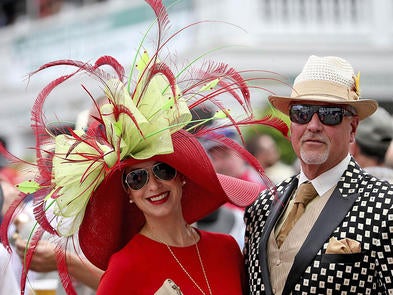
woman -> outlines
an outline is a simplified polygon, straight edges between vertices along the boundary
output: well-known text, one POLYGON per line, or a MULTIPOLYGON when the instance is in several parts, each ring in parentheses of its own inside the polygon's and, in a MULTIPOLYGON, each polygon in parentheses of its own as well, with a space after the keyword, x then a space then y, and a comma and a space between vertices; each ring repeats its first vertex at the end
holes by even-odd
POLYGON ((234 238, 229 235, 200 231, 189 225, 229 201, 241 206, 248 204, 258 195, 261 189, 260 185, 221 175, 216 174, 209 158, 199 141, 187 131, 179 130, 172 135, 173 152, 169 154, 155 155, 146 160, 126 159, 121 162, 121 168, 109 176, 93 194, 86 209, 85 215, 79 231, 79 238, 83 251, 89 260, 106 271, 97 290, 97 294, 154 294, 167 279, 171 279, 181 290, 184 294, 242 294, 243 282, 243 261, 240 249, 234 238))
MULTIPOLYGON (((169 18, 160 0, 148 1, 157 16, 158 38, 154 53, 150 56, 145 48, 137 53, 128 78, 124 69, 114 58, 106 56, 100 58, 93 64, 68 60, 56 61, 42 66, 38 71, 60 65, 74 66, 78 69, 48 84, 38 96, 32 112, 34 133, 36 137, 38 174, 35 179, 19 185, 19 189, 27 195, 32 193, 36 206, 34 213, 38 224, 29 244, 26 256, 26 270, 43 231, 64 238, 58 245, 58 267, 63 285, 69 294, 76 294, 72 287, 65 263, 65 250, 70 243, 78 243, 87 259, 99 268, 106 271, 98 288, 98 294, 154 294, 174 282, 186 294, 242 294, 242 259, 240 250, 235 240, 228 235, 207 233, 194 228, 190 225, 228 202, 243 207, 251 203, 260 193, 261 185, 222 175, 216 174, 209 158, 197 138, 211 134, 211 130, 234 125, 240 133, 240 126, 255 123, 277 126, 286 134, 286 124, 277 120, 254 120, 250 101, 248 84, 239 73, 225 64, 203 61, 201 67, 195 68, 200 57, 182 69, 175 65, 176 73, 163 60, 168 57, 167 45, 181 30, 164 40, 169 18), (99 105, 95 103, 97 114, 92 116, 88 128, 69 130, 69 134, 52 135, 43 110, 43 104, 54 88, 81 73, 86 73, 99 81, 105 100, 99 105), (215 105, 218 111, 210 118, 192 120, 191 110, 209 103, 215 105), (194 133, 185 130, 186 126, 195 130, 202 124, 213 120, 221 122, 210 128, 203 128, 194 133), (55 140, 55 151, 48 150, 43 147, 48 135, 55 140), (233 114, 225 107, 229 100, 235 101, 237 112, 233 114), (102 71, 103 66, 109 67, 113 73, 102 71)), ((241 156, 262 174, 262 169, 254 158, 242 147, 229 138, 213 138, 237 150, 241 156)), ((5 229, 10 223, 17 204, 5 217, 5 229)), ((84 87, 90 98, 93 92, 84 87)))
POLYGON ((174 168, 163 162, 147 161, 125 167, 124 182, 130 202, 140 209, 146 221, 140 231, 129 241, 125 247, 111 257, 108 267, 98 289, 98 294, 153 294, 168 277, 176 283, 184 294, 242 294, 243 265, 242 254, 235 240, 229 235, 216 234, 200 231, 189 225, 183 215, 182 199, 183 195, 183 188, 187 186, 187 177, 181 174, 174 168))
MULTIPOLYGON (((20 290, 17 282, 16 273, 15 269, 13 267, 12 258, 10 254, 0 244, 0 274, 1 272, 0 281, 0 294, 16 294, 20 292, 20 290)), ((0 176, 0 225, 2 221, 3 213, 7 210, 9 205, 12 201, 12 199, 15 195, 15 189, 9 182, 5 180, 0 176)))

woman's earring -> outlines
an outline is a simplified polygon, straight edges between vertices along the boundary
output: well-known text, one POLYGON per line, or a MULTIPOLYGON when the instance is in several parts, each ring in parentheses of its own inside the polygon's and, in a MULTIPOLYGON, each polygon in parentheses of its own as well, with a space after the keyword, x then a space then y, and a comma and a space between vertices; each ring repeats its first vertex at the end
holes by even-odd
POLYGON ((186 182, 184 179, 182 182, 182 186, 183 186, 187 183, 186 182))
POLYGON ((131 205, 133 202, 133 200, 130 199, 129 202, 131 205))

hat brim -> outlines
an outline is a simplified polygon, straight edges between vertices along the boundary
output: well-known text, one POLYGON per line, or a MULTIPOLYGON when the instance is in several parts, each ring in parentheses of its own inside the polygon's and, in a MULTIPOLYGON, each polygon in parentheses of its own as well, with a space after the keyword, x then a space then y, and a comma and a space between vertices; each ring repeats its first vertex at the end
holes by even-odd
POLYGON ((273 106, 284 114, 289 115, 289 111, 290 105, 298 103, 318 103, 318 102, 326 104, 343 105, 350 105, 356 109, 358 116, 360 120, 364 119, 372 114, 376 111, 378 107, 378 103, 374 100, 370 99, 362 99, 350 101, 346 101, 340 98, 336 98, 331 96, 318 96, 314 95, 310 96, 304 96, 300 98, 289 97, 283 96, 276 96, 272 95, 268 97, 270 102, 273 106))
MULTIPOLYGON (((239 206, 246 206, 250 204, 257 198, 264 186, 227 176, 216 174, 211 162, 203 147, 193 135, 181 130, 172 135, 174 150, 171 154, 155 156, 149 160, 168 163, 186 178, 186 183, 183 187, 182 207, 185 220, 189 223, 193 223, 212 212, 225 203, 229 201, 239 206)), ((130 204, 128 196, 122 186, 122 168, 119 168, 108 176, 93 194, 87 206, 84 218, 79 231, 79 242, 84 255, 95 265, 101 269, 106 270, 111 255, 123 248, 126 244, 142 227, 145 221, 144 215, 135 204, 130 204)), ((132 159, 126 159, 120 167, 130 166, 143 161, 132 159)))

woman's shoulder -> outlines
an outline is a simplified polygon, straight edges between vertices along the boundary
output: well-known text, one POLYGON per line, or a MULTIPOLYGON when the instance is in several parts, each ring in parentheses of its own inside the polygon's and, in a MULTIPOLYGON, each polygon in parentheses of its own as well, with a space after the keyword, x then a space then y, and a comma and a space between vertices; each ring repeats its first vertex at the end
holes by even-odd
POLYGON ((228 267, 237 267, 238 265, 243 263, 243 258, 241 250, 237 242, 234 237, 228 234, 199 230, 201 238, 198 244, 203 254, 209 261, 214 262, 218 262, 222 265, 224 260, 228 267))
POLYGON ((199 229, 195 228, 199 234, 201 238, 201 241, 205 243, 213 243, 228 244, 232 244, 237 245, 237 243, 234 237, 229 234, 216 232, 212 232, 199 229))
POLYGON ((132 263, 139 263, 139 260, 143 260, 144 254, 150 253, 150 250, 153 244, 149 239, 144 236, 140 234, 136 234, 123 248, 116 252, 111 256, 111 261, 114 262, 118 265, 124 264, 128 266, 132 263))

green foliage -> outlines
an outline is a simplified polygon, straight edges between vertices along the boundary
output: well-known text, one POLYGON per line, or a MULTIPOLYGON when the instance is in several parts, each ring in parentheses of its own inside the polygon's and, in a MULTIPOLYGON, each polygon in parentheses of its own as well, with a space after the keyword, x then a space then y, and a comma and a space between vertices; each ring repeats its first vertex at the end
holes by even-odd
MULTIPOLYGON (((247 127, 244 131, 245 140, 247 141, 248 138, 256 134, 267 134, 271 135, 276 142, 280 152, 282 162, 287 164, 292 165, 296 159, 296 155, 293 150, 291 143, 288 138, 286 138, 277 130, 271 127, 260 125, 253 126, 247 127)), ((255 110, 255 115, 258 119, 267 115, 272 115, 273 117, 277 117, 281 119, 289 125, 290 123, 289 117, 282 113, 276 110, 269 105, 265 108, 260 110, 255 110)))

